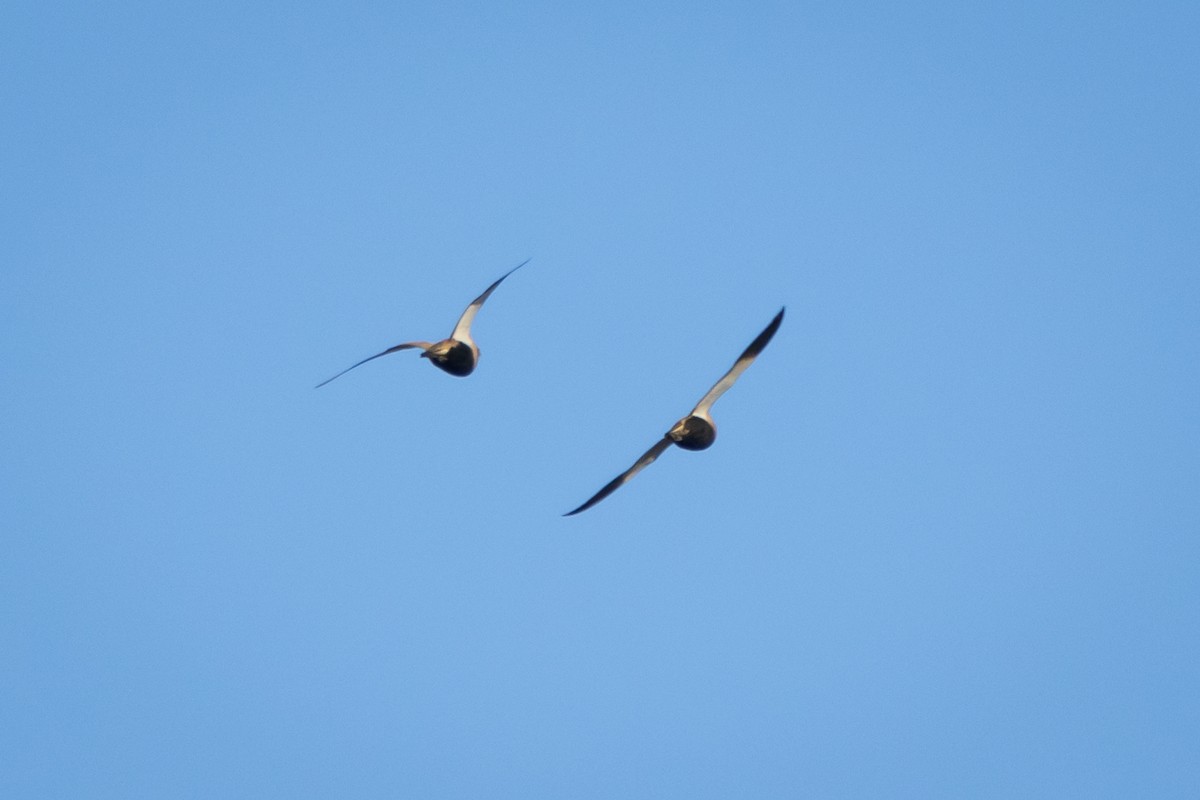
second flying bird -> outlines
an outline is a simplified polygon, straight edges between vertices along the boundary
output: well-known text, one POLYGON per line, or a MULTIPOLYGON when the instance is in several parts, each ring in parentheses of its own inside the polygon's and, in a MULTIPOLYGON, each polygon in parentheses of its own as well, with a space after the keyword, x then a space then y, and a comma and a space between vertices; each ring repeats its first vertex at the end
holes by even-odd
POLYGON ((611 481, 582 505, 564 515, 569 516, 585 511, 610 495, 656 459, 673 443, 686 450, 702 450, 708 448, 716 439, 716 429, 710 415, 711 406, 738 378, 749 366, 772 338, 780 326, 784 316, 783 308, 769 324, 742 353, 731 368, 709 391, 689 414, 680 420, 649 450, 631 467, 611 481))
POLYGON ((448 338, 435 343, 424 341, 415 341, 399 344, 356 363, 314 387, 319 388, 358 366, 385 355, 406 349, 421 348, 421 358, 428 358, 433 365, 454 376, 463 377, 470 375, 478 363, 480 351, 470 335, 470 327, 481 306, 504 279, 532 260, 526 259, 493 283, 467 307, 448 338))

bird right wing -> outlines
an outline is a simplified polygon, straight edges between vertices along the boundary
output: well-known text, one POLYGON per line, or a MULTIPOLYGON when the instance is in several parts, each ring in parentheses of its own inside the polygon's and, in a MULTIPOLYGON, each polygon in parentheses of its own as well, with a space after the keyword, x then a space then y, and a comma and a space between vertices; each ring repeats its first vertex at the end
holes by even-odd
POLYGON ((478 297, 468 306, 458 321, 450 338, 460 341, 470 341, 470 328, 477 313, 483 304, 503 280, 529 262, 531 257, 510 270, 493 283, 478 297))
POLYGON ((671 445, 673 440, 665 436, 638 459, 636 463, 626 471, 611 481, 582 505, 562 516, 569 516, 574 515, 586 510, 598 503, 626 483, 639 472, 654 461, 671 445))
POLYGON ((370 361, 388 354, 407 349, 418 348, 426 350, 433 345, 429 342, 421 341, 417 341, 399 344, 365 359, 349 367, 317 385, 315 388, 320 388, 338 377, 355 368, 370 361))
POLYGON ((730 369, 712 388, 700 401, 692 411, 694 415, 707 416, 708 411, 718 398, 733 385, 738 378, 750 365, 769 342, 780 326, 784 316, 784 308, 779 312, 768 325, 743 352, 730 369))

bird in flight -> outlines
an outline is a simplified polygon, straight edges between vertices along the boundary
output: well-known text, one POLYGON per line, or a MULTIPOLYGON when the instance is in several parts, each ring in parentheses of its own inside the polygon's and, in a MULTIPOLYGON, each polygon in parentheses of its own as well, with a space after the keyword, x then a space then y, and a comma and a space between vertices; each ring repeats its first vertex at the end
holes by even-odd
POLYGON ((353 369, 379 357, 403 350, 418 348, 422 350, 420 358, 428 358, 434 366, 454 376, 463 377, 470 375, 476 367, 481 353, 470 335, 470 328, 479 309, 502 281, 532 259, 526 259, 493 283, 466 308, 449 337, 435 343, 424 341, 414 341, 399 344, 356 363, 314 387, 319 388, 353 369))
POLYGON ((716 429, 710 415, 710 409, 717 399, 728 390, 767 345, 782 323, 785 309, 781 309, 768 325, 743 352, 728 371, 704 396, 690 413, 679 421, 630 468, 612 480, 583 504, 563 516, 570 516, 582 512, 597 504, 626 483, 642 470, 653 462, 673 444, 687 450, 704 450, 712 445, 716 437, 716 429))

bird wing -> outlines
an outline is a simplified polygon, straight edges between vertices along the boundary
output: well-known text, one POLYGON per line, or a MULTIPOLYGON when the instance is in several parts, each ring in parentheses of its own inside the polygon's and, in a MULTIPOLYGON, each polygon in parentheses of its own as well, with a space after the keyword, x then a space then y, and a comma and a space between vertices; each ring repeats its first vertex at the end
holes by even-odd
POLYGON ((339 377, 349 371, 372 360, 391 353, 407 349, 418 348, 425 350, 432 346, 431 342, 419 341, 413 341, 396 345, 384 351, 367 358, 349 367, 317 385, 315 388, 319 388, 339 377))
POLYGON ((693 415, 707 416, 708 411, 716 400, 735 383, 738 378, 750 365, 769 342, 780 326, 784 316, 785 309, 781 308, 779 312, 768 325, 753 341, 738 358, 730 369, 709 391, 700 401, 692 411, 693 415))
POLYGON ((639 472, 658 458, 673 442, 670 438, 665 436, 637 460, 634 465, 611 481, 584 503, 563 516, 570 516, 584 511, 598 503, 626 483, 639 472))
POLYGON ((507 272, 493 283, 478 297, 468 306, 458 321, 450 338, 460 341, 470 342, 470 328, 477 313, 480 308, 490 295, 504 279, 529 262, 531 258, 526 260, 507 272))

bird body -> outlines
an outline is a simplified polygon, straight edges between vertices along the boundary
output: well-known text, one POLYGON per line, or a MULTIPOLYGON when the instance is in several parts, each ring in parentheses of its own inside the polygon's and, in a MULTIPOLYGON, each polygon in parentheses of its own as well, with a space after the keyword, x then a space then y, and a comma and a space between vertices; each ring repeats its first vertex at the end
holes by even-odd
POLYGON ((446 339, 424 349, 419 357, 429 359, 434 366, 453 376, 465 377, 471 374, 477 365, 480 351, 473 341, 469 343, 452 339, 446 339))
POLYGON ((715 442, 716 434, 715 425, 709 420, 704 417, 694 414, 690 414, 677 422, 666 435, 671 439, 673 443, 686 450, 697 451, 707 449, 715 442))

